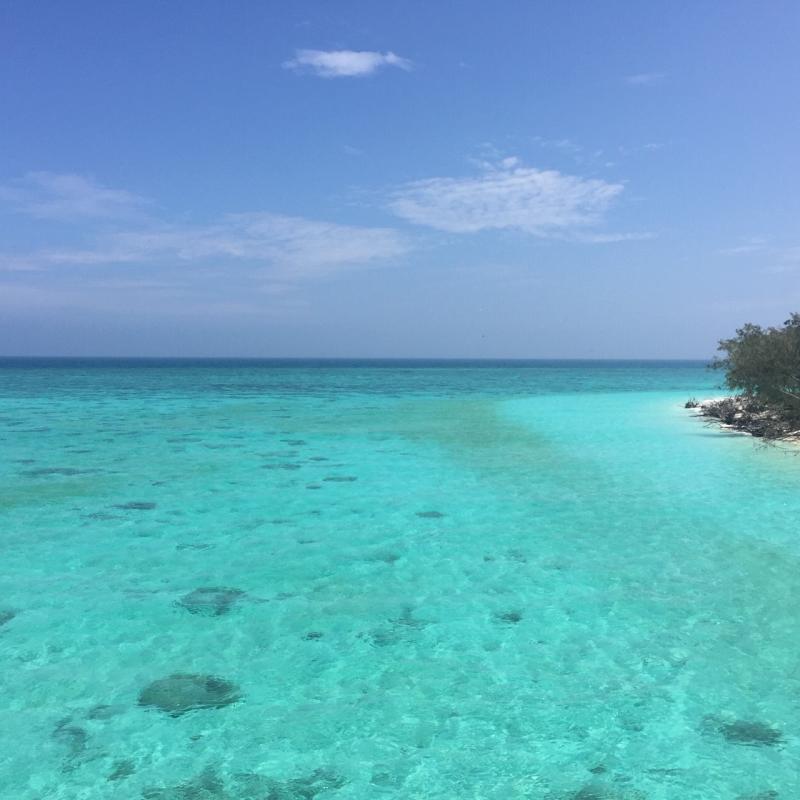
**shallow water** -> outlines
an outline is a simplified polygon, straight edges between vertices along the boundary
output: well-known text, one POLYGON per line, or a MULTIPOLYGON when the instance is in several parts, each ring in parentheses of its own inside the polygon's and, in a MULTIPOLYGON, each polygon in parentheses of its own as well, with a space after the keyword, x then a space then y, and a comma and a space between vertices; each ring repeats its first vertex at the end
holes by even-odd
POLYGON ((681 408, 688 395, 716 395, 719 377, 694 363, 515 363, 495 364, 203 362, 36 362, 0 361, 0 526, 3 560, 0 599, 0 730, 0 795, 17 800, 121 798, 256 800, 403 798, 704 800, 800 796, 800 458, 709 428, 681 408))

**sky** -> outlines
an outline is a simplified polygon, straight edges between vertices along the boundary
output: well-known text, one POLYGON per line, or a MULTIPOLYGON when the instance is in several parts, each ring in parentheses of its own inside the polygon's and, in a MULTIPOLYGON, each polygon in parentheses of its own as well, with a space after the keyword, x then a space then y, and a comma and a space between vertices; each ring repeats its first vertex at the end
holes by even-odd
POLYGON ((534 2, 530 0, 344 0, 240 1, 3 0, 0 17, 0 355, 547 358, 705 358, 742 323, 779 324, 800 307, 800 7, 794 0, 678 2, 534 2))

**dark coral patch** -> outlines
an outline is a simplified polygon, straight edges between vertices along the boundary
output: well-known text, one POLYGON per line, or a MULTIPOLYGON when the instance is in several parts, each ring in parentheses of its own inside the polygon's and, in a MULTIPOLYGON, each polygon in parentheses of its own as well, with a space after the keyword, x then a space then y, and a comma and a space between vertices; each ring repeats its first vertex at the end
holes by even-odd
POLYGON ((107 781, 113 782, 127 778, 135 772, 135 765, 133 761, 129 759, 122 759, 116 761, 113 766, 112 772, 107 776, 107 781))
POLYGON ((239 589, 224 587, 200 587, 182 597, 178 604, 191 613, 206 616, 220 616, 228 614, 234 604, 246 596, 245 592, 239 589))
POLYGON ((365 634, 363 633, 358 635, 359 638, 365 639, 373 645, 379 647, 388 647, 402 642, 402 637, 397 630, 389 629, 383 629, 376 629, 365 634))
POLYGON ((15 610, 9 609, 0 609, 0 627, 8 623, 16 617, 17 613, 15 610))
POLYGON ((346 782, 343 777, 328 769, 317 769, 308 775, 286 780, 278 780, 255 773, 245 773, 223 780, 214 769, 209 767, 187 782, 171 787, 145 789, 142 795, 144 800, 313 800, 317 795, 334 791, 342 787, 346 782))
POLYGON ((381 562, 390 565, 392 565, 400 560, 401 556, 396 553, 389 551, 379 551, 365 557, 365 561, 376 562, 381 562))
POLYGON ((107 720, 124 713, 126 709, 120 705, 114 705, 100 704, 91 708, 86 715, 87 719, 96 720, 107 720))
POLYGON ((722 723, 719 727, 720 732, 728 742, 741 745, 757 747, 770 746, 775 746, 781 743, 783 739, 781 732, 765 723, 757 721, 737 720, 731 722, 722 723))
POLYGON ((441 518, 445 516, 444 513, 434 510, 426 511, 416 512, 416 516, 421 518, 430 519, 441 518))
POLYGON ((736 800, 778 800, 779 796, 778 792, 774 790, 766 790, 750 794, 738 795, 736 800))
POLYGON ((324 769, 317 769, 309 775, 284 781, 273 781, 268 779, 268 793, 264 796, 270 800, 313 800, 318 794, 327 793, 340 789, 346 782, 343 777, 330 770, 324 769))
POLYGON ((429 623, 414 616, 412 607, 407 605, 403 609, 401 615, 391 621, 394 625, 409 629, 420 630, 427 626, 429 623))
POLYGON ((52 468, 41 468, 25 471, 23 474, 30 477, 57 476, 74 476, 80 474, 85 471, 76 468, 60 467, 54 467, 52 468))
POLYGON ((509 611, 507 612, 498 613, 494 616, 499 622, 506 624, 517 624, 523 619, 523 615, 517 611, 509 611))
POLYGON ((236 703, 241 697, 239 687, 232 682, 210 675, 177 673, 168 677, 152 682, 141 691, 138 698, 138 705, 154 707, 174 717, 199 709, 217 709, 236 703))
POLYGON ((607 796, 601 789, 595 787, 587 786, 579 790, 570 796, 570 800, 606 800, 607 796))
POLYGON ((621 790, 603 785, 590 784, 567 796, 571 800, 645 800, 645 796, 641 791, 633 789, 629 790, 621 790))
POLYGON ((212 768, 207 768, 199 774, 185 783, 170 787, 145 789, 142 794, 143 800, 233 800, 233 796, 226 793, 223 782, 212 768))
POLYGON ((66 749, 66 758, 63 767, 63 771, 69 771, 75 768, 84 754, 87 747, 88 735, 83 728, 70 724, 72 720, 68 717, 60 721, 55 727, 51 737, 66 749))

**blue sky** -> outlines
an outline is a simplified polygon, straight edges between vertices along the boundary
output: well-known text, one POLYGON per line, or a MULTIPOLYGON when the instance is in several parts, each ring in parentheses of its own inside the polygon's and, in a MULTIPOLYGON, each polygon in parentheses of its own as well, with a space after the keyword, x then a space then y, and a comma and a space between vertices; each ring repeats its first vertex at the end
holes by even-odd
POLYGON ((747 320, 775 325, 800 308, 800 46, 800 5, 795 2, 391 2, 205 2, 49 2, 6 0, 0 14, 0 353, 76 355, 534 357, 708 357, 719 339, 747 320))

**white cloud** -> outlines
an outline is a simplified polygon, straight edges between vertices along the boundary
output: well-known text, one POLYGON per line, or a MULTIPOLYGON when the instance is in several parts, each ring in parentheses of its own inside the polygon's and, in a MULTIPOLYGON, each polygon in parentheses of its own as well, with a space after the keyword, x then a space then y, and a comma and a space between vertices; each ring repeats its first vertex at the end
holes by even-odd
POLYGON ((575 155, 583 152, 584 148, 579 144, 568 138, 554 139, 550 139, 540 136, 535 136, 532 140, 533 143, 541 147, 558 150, 566 153, 575 155))
POLYGON ((541 170, 520 165, 519 159, 506 158, 497 167, 485 166, 482 175, 470 178, 452 178, 440 177, 412 182, 401 186, 392 193, 388 207, 404 220, 448 232, 467 233, 490 229, 514 229, 538 236, 563 236, 599 222, 607 209, 623 190, 622 184, 562 174, 554 170, 541 170))
POLYGON ((766 239, 762 237, 750 237, 742 241, 736 245, 720 249, 718 252, 723 255, 740 255, 766 251, 768 248, 768 243, 766 239))
POLYGON ((0 202, 10 206, 13 210, 41 219, 67 220, 81 218, 112 218, 127 217, 140 211, 147 203, 146 199, 128 191, 107 188, 84 176, 72 174, 59 174, 41 171, 28 173, 23 177, 0 187, 0 202))
POLYGON ((578 241, 601 244, 608 243, 614 243, 626 241, 644 241, 656 238, 656 234, 649 232, 635 232, 633 233, 586 233, 576 234, 575 237, 578 241))
POLYGON ((633 74, 625 77, 625 82, 631 86, 640 87, 653 85, 661 82, 666 78, 666 74, 659 72, 650 72, 644 73, 633 74))
POLYGON ((302 72, 308 72, 324 78, 365 76, 373 73, 380 68, 391 65, 409 71, 412 67, 412 62, 390 51, 385 53, 370 51, 359 51, 347 50, 329 51, 302 49, 296 51, 294 58, 283 63, 284 68, 302 72))
POLYGON ((342 225, 262 212, 229 215, 214 223, 196 226, 153 224, 136 229, 119 231, 101 236, 78 248, 49 248, 18 257, 0 257, 0 265, 10 269, 40 270, 59 265, 86 266, 122 264, 166 264, 185 263, 223 267, 242 263, 266 270, 272 279, 299 280, 330 275, 362 268, 402 255, 409 249, 406 240, 393 229, 342 225))

